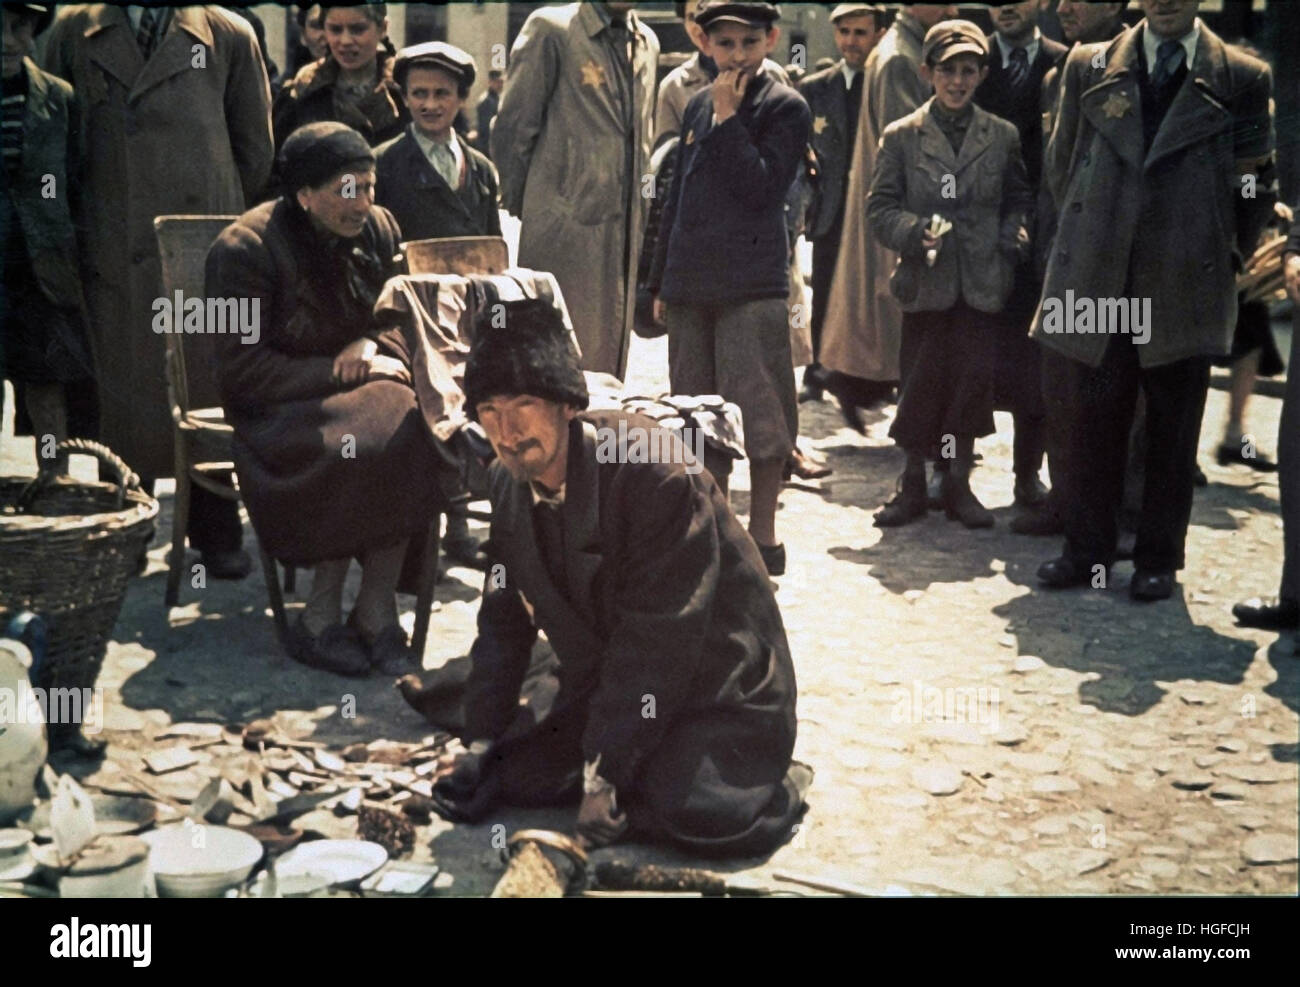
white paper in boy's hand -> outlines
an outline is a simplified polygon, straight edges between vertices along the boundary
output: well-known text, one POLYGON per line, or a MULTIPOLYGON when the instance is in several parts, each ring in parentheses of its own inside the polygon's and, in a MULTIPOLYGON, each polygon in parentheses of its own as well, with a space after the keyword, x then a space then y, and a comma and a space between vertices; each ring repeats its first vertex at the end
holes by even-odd
MULTIPOLYGON (((926 230, 927 234, 932 238, 938 239, 952 229, 951 223, 938 214, 933 214, 926 230)), ((933 266, 936 260, 939 247, 927 249, 926 256, 927 266, 933 266)))

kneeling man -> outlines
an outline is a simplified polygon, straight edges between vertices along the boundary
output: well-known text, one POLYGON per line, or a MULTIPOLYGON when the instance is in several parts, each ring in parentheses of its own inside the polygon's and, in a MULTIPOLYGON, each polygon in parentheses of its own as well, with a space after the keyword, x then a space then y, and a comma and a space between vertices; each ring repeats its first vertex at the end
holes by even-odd
POLYGON ((486 582, 464 701, 466 752, 435 788, 435 802, 449 819, 477 820, 495 804, 549 805, 582 795, 576 829, 589 846, 627 838, 670 841, 707 855, 764 853, 786 841, 802 811, 812 770, 791 760, 796 730, 794 673, 782 620, 758 548, 733 515, 714 481, 680 439, 647 418, 619 411, 584 412, 589 399, 575 346, 554 309, 542 301, 506 303, 505 326, 480 328, 464 373, 467 411, 481 423, 497 455, 491 471, 491 568, 486 582), (557 656, 559 688, 548 717, 519 729, 520 693, 539 628, 557 656), (641 437, 669 463, 619 454, 612 436, 641 437))

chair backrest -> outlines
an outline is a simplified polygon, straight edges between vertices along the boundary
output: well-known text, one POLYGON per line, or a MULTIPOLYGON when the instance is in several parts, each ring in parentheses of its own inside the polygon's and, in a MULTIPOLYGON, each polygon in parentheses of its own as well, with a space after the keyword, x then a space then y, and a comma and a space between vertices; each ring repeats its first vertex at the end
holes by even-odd
MULTIPOLYGON (((168 215, 155 217, 154 226, 160 253, 163 289, 169 301, 180 290, 185 298, 205 298, 204 271, 208 250, 219 234, 239 217, 232 215, 168 215)), ((173 421, 178 421, 192 408, 219 404, 213 372, 213 343, 209 336, 195 335, 187 342, 183 333, 177 331, 165 334, 167 380, 173 421), (192 363, 198 369, 194 381, 188 375, 185 354, 185 346, 190 346, 192 363)), ((174 312, 178 330, 182 313, 174 312)))
POLYGON ((402 244, 407 259, 410 274, 500 274, 509 267, 508 247, 504 238, 485 236, 428 239, 412 241, 402 244))

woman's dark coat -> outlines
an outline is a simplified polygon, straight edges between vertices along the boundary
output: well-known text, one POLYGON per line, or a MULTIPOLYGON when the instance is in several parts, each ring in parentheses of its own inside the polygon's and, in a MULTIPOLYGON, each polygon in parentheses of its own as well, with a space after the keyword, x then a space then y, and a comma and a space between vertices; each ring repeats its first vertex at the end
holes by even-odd
POLYGON ((217 378, 229 421, 234 427, 234 458, 244 500, 261 543, 279 560, 300 565, 356 555, 395 542, 426 527, 441 503, 436 482, 441 461, 419 413, 412 387, 379 379, 344 391, 333 383, 333 360, 346 345, 375 331, 370 307, 385 279, 395 273, 400 230, 388 211, 376 206, 359 238, 326 242, 297 207, 282 199, 256 206, 223 231, 207 256, 206 295, 255 299, 260 303, 260 339, 250 343, 238 334, 219 336, 217 378), (345 254, 356 247, 382 261, 373 268, 344 262, 345 254), (362 292, 349 291, 349 279, 366 282, 362 292))

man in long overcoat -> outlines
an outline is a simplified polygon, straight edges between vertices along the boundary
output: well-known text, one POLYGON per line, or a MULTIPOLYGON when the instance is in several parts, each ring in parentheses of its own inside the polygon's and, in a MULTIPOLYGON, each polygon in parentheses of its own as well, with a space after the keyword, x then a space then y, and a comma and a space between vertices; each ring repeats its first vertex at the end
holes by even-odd
MULTIPOLYGON (((269 177, 273 156, 267 75, 253 30, 243 18, 214 6, 139 9, 98 4, 61 7, 45 42, 44 68, 72 83, 81 107, 85 181, 79 197, 85 240, 83 272, 99 378, 101 438, 147 481, 173 474, 173 439, 166 384, 164 336, 153 332, 154 301, 163 294, 154 216, 169 214, 240 214, 257 199, 269 177)), ((224 558, 239 553, 239 525, 235 505, 194 488, 190 530, 196 549, 224 558)), ((212 378, 211 336, 185 336, 191 403, 199 407, 220 404, 212 378)))
POLYGON ((576 820, 578 834, 595 846, 629 836, 670 841, 710 856, 765 853, 791 837, 812 774, 791 759, 796 729, 794 672, 782 619, 758 549, 736 520, 714 480, 677 436, 641 416, 620 411, 583 412, 589 398, 573 344, 554 310, 540 301, 508 304, 502 329, 479 328, 465 373, 466 401, 498 453, 490 472, 493 523, 490 544, 494 566, 487 579, 464 701, 466 752, 433 792, 441 813, 455 819, 478 819, 496 803, 551 804, 583 796, 576 820), (558 659, 558 688, 548 715, 535 724, 519 701, 537 630, 544 632, 558 659))
POLYGON ((1113 564, 1129 432, 1139 391, 1147 398, 1146 477, 1129 595, 1141 601, 1170 597, 1176 569, 1181 569, 1192 501, 1195 456, 1213 356, 1227 354, 1237 309, 1236 275, 1275 204, 1269 66, 1222 41, 1195 16, 1198 0, 1170 4, 1144 0, 1146 19, 1111 42, 1076 46, 1063 66, 1058 114, 1043 168, 1060 216, 1032 335, 1068 361, 1069 464, 1078 464, 1066 512, 1064 554, 1040 567, 1038 579, 1050 588, 1095 584, 1096 568, 1113 564))
POLYGON ((920 76, 921 48, 927 29, 942 20, 956 15, 949 4, 907 4, 866 61, 860 117, 849 172, 840 247, 833 274, 822 330, 820 362, 827 371, 864 381, 882 382, 899 380, 899 346, 901 331, 901 311, 887 285, 898 256, 869 236, 865 216, 865 204, 875 166, 876 150, 885 127, 919 107, 929 97, 929 87, 920 76))
POLYGON ((583 3, 539 9, 529 16, 511 52, 507 79, 491 138, 492 158, 500 173, 502 206, 521 220, 518 262, 523 266, 553 273, 561 286, 581 346, 584 369, 624 376, 635 302, 636 272, 647 205, 642 177, 650 172, 658 40, 631 10, 633 3, 583 3))

